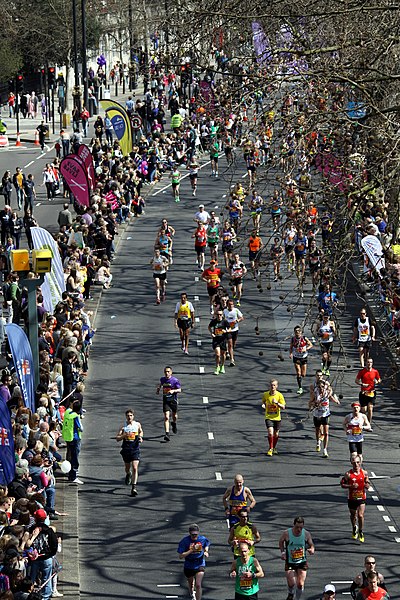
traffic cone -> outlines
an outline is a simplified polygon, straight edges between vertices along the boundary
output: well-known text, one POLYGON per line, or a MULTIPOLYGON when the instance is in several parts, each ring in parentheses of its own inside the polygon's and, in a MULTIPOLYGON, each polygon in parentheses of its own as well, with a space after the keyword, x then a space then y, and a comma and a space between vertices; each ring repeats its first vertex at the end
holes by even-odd
POLYGON ((38 131, 35 131, 35 138, 34 145, 36 146, 40 146, 39 139, 39 135, 38 131))
POLYGON ((22 146, 22 144, 20 140, 20 134, 18 131, 17 134, 16 142, 15 146, 22 146))

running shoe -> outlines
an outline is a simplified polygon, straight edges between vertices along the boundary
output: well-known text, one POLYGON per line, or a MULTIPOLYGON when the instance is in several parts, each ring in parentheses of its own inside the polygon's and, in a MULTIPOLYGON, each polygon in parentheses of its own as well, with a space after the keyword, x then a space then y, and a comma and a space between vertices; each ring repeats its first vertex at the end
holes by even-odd
POLYGON ((161 304, 160 303, 160 299, 157 299, 156 302, 157 305, 161 304))
POLYGON ((354 527, 353 528, 352 533, 352 537, 353 539, 357 539, 358 537, 358 527, 356 526, 354 527))
POLYGON ((235 367, 236 365, 235 366, 235 362, 236 361, 232 360, 231 359, 229 367, 230 366, 231 367, 235 367))
POLYGON ((175 435, 177 432, 177 424, 174 422, 171 423, 172 431, 175 435))
POLYGON ((127 472, 129 473, 126 473, 125 480, 125 485, 130 485, 132 481, 131 474, 131 472, 127 472))
POLYGON ((364 535, 362 531, 359 531, 358 536, 359 541, 362 543, 364 543, 365 540, 364 535))
POLYGON ((186 355, 189 355, 189 353, 187 349, 185 349, 184 352, 186 355))
POLYGON ((303 388, 301 387, 297 390, 297 394, 302 395, 303 393, 303 388))
POLYGON ((329 458, 329 455, 327 449, 324 449, 323 453, 323 457, 325 458, 329 458))
POLYGON ((294 598, 294 594, 289 592, 286 600, 293 600, 294 598))
POLYGON ((196 191, 193 191, 192 194, 193 197, 197 196, 196 195, 196 191))
POLYGON ((180 202, 180 198, 178 197, 176 197, 175 200, 176 203, 180 202))
POLYGON ((138 495, 138 492, 135 486, 133 486, 131 490, 131 496, 134 497, 138 495))
POLYGON ((272 456, 273 454, 273 450, 272 448, 267 451, 267 456, 272 456))
POLYGON ((215 375, 219 375, 220 371, 220 369, 221 368, 217 367, 214 372, 215 375))
POLYGON ((167 432, 164 436, 164 441, 169 442, 170 440, 170 434, 168 433, 167 432))
POLYGON ((276 448, 273 448, 273 453, 274 455, 278 455, 278 452, 276 448))
POLYGON ((320 442, 317 442, 316 449, 317 452, 320 452, 321 448, 321 446, 320 442))
POLYGON ((220 373, 225 374, 225 368, 226 367, 222 366, 220 368, 220 373))
POLYGON ((239 300, 237 302, 237 306, 239 306, 240 308, 241 304, 239 300))

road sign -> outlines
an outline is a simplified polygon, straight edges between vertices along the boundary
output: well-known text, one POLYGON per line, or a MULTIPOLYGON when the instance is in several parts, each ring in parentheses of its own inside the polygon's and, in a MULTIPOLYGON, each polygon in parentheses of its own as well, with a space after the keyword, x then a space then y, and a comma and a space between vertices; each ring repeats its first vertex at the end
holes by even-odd
POLYGON ((142 120, 140 116, 136 114, 134 114, 131 118, 131 122, 132 128, 134 131, 139 131, 137 130, 141 129, 142 124, 142 120))

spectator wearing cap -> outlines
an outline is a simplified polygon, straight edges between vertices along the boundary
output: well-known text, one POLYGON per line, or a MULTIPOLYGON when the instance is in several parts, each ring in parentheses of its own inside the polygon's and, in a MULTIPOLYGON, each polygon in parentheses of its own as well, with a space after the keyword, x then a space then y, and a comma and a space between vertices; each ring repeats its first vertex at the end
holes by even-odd
POLYGON ((200 534, 200 530, 198 525, 195 523, 189 526, 189 535, 185 536, 179 543, 177 551, 180 559, 184 559, 184 573, 187 579, 190 596, 197 600, 201 600, 202 592, 202 581, 204 576, 206 563, 204 558, 208 558, 209 554, 210 541, 204 536, 200 534))
POLYGON ((51 598, 53 589, 52 582, 53 556, 57 553, 58 543, 57 537, 53 529, 44 523, 47 518, 47 512, 43 509, 37 509, 34 514, 35 522, 31 527, 29 531, 30 537, 26 545, 27 547, 31 547, 37 551, 38 557, 30 563, 31 567, 31 579, 34 583, 41 573, 42 589, 42 600, 48 600, 51 598))
POLYGON ((321 600, 335 600, 336 594, 336 589, 334 585, 332 584, 326 584, 324 588, 323 593, 321 597, 321 600))

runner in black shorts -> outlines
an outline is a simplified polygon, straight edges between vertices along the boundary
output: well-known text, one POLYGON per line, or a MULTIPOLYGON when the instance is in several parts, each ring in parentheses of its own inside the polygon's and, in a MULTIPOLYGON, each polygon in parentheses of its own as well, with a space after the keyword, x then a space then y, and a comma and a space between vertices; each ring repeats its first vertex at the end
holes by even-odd
POLYGON ((214 373, 215 375, 224 374, 225 372, 225 359, 227 347, 227 337, 229 329, 229 324, 224 318, 222 309, 221 308, 216 311, 216 317, 210 321, 208 328, 212 338, 212 346, 215 354, 216 366, 214 373))
POLYGON ((178 395, 181 391, 181 385, 179 380, 173 376, 171 367, 167 366, 164 370, 164 377, 160 377, 160 382, 157 388, 157 394, 159 394, 162 388, 163 394, 163 402, 164 424, 165 431, 164 440, 168 442, 170 441, 169 425, 170 425, 170 414, 172 411, 172 421, 171 425, 173 433, 177 433, 177 425, 178 395))

